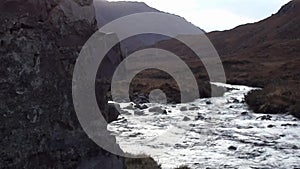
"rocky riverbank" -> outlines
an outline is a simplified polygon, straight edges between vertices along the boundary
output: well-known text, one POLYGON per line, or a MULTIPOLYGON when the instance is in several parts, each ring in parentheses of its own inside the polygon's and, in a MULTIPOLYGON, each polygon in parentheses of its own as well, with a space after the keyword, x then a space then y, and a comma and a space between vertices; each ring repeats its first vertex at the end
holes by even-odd
POLYGON ((280 114, 289 113, 295 116, 296 117, 300 118, 300 100, 299 89, 298 89, 300 84, 294 84, 290 83, 288 84, 269 85, 262 89, 263 90, 258 90, 250 92, 246 97, 245 100, 252 110, 258 113, 275 114, 280 114))

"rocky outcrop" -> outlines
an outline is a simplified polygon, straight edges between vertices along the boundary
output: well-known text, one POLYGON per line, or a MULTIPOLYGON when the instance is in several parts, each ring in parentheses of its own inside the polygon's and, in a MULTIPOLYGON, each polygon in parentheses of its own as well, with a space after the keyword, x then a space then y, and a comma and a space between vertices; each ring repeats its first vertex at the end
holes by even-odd
POLYGON ((0 114, 1 143, 0 148, 0 168, 83 168, 90 168, 102 166, 114 166, 111 168, 124 168, 124 159, 108 153, 97 146, 83 131, 77 119, 72 103, 72 71, 80 50, 84 43, 97 29, 92 0, 1 0, 0 5, 0 46, 0 114))
POLYGON ((287 113, 287 112, 295 116, 296 117, 300 118, 300 109, 299 104, 300 106, 299 97, 299 93, 297 89, 299 85, 292 84, 286 85, 276 84, 278 85, 269 85, 264 88, 265 89, 260 90, 256 90, 249 93, 245 98, 246 103, 247 103, 252 110, 258 113, 265 113, 272 114, 287 113), (291 92, 294 91, 293 93, 291 92))

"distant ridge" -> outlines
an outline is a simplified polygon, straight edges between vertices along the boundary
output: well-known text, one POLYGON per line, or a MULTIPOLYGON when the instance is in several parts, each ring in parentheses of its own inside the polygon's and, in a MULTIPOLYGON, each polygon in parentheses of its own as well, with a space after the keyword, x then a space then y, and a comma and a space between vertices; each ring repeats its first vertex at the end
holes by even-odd
POLYGON ((98 26, 100 27, 106 24, 111 21, 127 15, 138 13, 147 12, 161 12, 156 9, 153 8, 142 2, 130 2, 126 1, 110 2, 103 0, 94 0, 94 5, 96 9, 96 17, 98 22, 98 26))

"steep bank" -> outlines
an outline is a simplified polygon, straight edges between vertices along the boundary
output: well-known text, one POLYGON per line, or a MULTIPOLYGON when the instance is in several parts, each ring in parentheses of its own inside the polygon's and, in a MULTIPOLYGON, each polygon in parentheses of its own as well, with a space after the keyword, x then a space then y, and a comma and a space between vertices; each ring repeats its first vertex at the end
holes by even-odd
POLYGON ((90 140, 81 127, 77 119, 72 102, 72 70, 82 46, 86 41, 97 29, 94 8, 91 0, 64 0, 60 1, 52 0, 2 0, 0 4, 0 46, 0 61, 1 65, 0 70, 1 79, 0 84, 0 110, 1 114, 0 119, 1 138, 0 151, 0 168, 90 168, 94 167, 111 168, 125 168, 124 159, 111 154, 103 150, 90 140))
POLYGON ((243 25, 231 30, 220 32, 210 32, 208 36, 216 48, 220 55, 224 66, 228 82, 234 84, 242 84, 263 87, 262 91, 251 92, 246 98, 247 102, 254 111, 260 113, 285 113, 289 112, 300 118, 299 111, 300 95, 299 91, 300 81, 300 19, 300 1, 293 0, 281 8, 279 12, 266 19, 256 23, 243 25))

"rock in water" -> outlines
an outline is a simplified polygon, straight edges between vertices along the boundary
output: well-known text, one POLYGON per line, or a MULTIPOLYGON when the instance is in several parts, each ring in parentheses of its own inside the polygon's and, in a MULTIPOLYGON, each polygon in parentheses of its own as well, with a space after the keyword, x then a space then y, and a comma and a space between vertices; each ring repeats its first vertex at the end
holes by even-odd
POLYGON ((192 120, 188 117, 185 117, 184 116, 183 121, 189 121, 192 120))
POLYGON ((149 108, 149 112, 152 112, 163 113, 164 110, 160 107, 151 107, 153 108, 149 108))
POLYGON ((162 113, 163 115, 167 115, 168 114, 166 110, 165 109, 162 113))
POLYGON ((143 105, 137 104, 133 107, 143 110, 143 109, 147 109, 149 107, 147 105, 143 105))
POLYGON ((134 115, 140 116, 144 115, 144 112, 140 110, 135 110, 134 113, 134 115))
POLYGON ((238 148, 234 146, 230 146, 229 145, 228 150, 232 151, 236 151, 237 149, 238 148))
POLYGON ((119 115, 120 115, 120 112, 118 111, 121 111, 120 105, 115 103, 108 103, 108 113, 105 115, 107 115, 106 118, 108 123, 110 123, 117 120, 119 115))
POLYGON ((181 106, 180 111, 187 111, 188 110, 187 107, 182 107, 181 106))
POLYGON ((248 115, 248 112, 242 112, 241 115, 244 116, 248 115))

